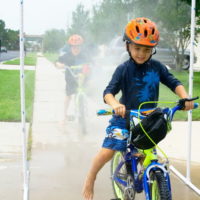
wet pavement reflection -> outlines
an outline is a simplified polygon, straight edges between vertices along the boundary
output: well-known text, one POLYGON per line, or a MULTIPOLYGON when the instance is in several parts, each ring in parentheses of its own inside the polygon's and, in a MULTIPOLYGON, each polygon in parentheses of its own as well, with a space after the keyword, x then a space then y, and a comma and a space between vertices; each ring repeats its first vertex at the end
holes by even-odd
MULTIPOLYGON (((70 122, 62 127, 58 124, 54 124, 57 128, 57 135, 54 139, 50 141, 50 137, 48 144, 37 143, 37 148, 34 146, 31 168, 30 198, 32 200, 46 200, 44 199, 53 200, 57 199, 61 200, 68 199, 73 200, 82 199, 81 194, 82 186, 88 169, 89 169, 92 159, 100 147, 103 136, 103 125, 99 125, 99 130, 84 136, 79 134, 74 123, 70 122)), ((95 186, 95 196, 94 200, 108 200, 114 197, 112 190, 110 176, 110 163, 108 163, 99 174, 95 186)), ((173 199, 182 200, 200 200, 199 196, 189 188, 172 173, 171 174, 172 187, 173 195, 173 199)), ((198 185, 200 179, 198 171, 200 165, 193 165, 192 170, 192 181, 198 185)), ((172 160, 173 165, 182 171, 184 171, 183 161, 172 160)), ((144 194, 139 194, 136 199, 143 199, 144 194)), ((49 128, 54 125, 46 124, 49 128)), ((92 125, 95 125, 94 121, 92 125)))

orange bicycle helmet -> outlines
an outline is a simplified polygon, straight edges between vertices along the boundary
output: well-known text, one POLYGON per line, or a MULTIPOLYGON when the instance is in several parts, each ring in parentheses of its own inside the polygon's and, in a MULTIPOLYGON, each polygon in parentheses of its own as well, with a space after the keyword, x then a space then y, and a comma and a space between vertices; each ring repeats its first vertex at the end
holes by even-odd
POLYGON ((133 43, 145 46, 154 47, 158 44, 159 38, 159 32, 154 22, 153 22, 147 18, 137 18, 132 20, 126 25, 124 36, 123 40, 128 42, 129 43, 133 43))
POLYGON ((83 40, 82 36, 78 35, 79 34, 75 34, 71 36, 70 36, 68 40, 68 43, 73 46, 80 45, 82 44, 84 40, 83 40))

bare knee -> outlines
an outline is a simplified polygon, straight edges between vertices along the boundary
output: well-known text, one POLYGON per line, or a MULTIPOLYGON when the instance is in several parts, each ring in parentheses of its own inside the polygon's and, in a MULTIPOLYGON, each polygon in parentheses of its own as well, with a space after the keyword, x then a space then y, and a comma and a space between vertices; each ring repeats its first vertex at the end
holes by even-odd
POLYGON ((114 155, 115 151, 111 149, 102 148, 99 153, 101 157, 104 162, 107 162, 112 159, 113 155, 114 155))

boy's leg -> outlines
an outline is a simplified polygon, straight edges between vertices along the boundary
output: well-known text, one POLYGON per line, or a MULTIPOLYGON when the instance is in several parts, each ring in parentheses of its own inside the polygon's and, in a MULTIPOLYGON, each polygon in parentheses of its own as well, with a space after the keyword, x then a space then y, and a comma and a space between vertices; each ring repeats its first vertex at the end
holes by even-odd
POLYGON ((93 198, 94 185, 96 177, 96 176, 99 171, 104 165, 106 163, 110 160, 111 160, 115 152, 115 151, 110 149, 102 148, 97 154, 94 159, 92 163, 91 169, 90 169, 85 181, 83 189, 83 194, 84 200, 92 200, 93 198))
POLYGON ((72 97, 72 95, 68 95, 68 97, 66 94, 64 102, 64 116, 67 121, 68 110, 72 97))

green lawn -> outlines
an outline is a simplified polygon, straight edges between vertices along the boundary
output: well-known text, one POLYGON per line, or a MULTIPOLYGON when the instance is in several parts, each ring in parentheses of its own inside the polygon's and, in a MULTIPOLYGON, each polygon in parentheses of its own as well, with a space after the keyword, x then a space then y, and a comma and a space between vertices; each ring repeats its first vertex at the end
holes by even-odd
MULTIPOLYGON (((161 84, 160 91, 160 101, 177 101, 178 99, 178 97, 170 90, 166 87, 162 85, 161 84)), ((189 75, 187 71, 178 72, 174 71, 171 71, 184 85, 187 90, 188 90, 189 84, 189 75)), ((193 97, 198 96, 200 97, 200 72, 194 72, 193 89, 193 97)), ((178 111, 175 116, 175 120, 187 120, 187 112, 182 111, 178 111)), ((200 120, 200 108, 193 110, 193 120, 200 120)), ((197 102, 200 104, 200 100, 194 101, 197 102)), ((160 105, 163 106, 165 106, 165 104, 160 105)), ((168 104, 169 106, 171 105, 169 104, 168 104)))
MULTIPOLYGON (((25 57, 24 61, 24 65, 26 65, 35 66, 36 64, 37 58, 36 53, 28 53, 25 57)), ((20 59, 18 58, 16 59, 4 62, 3 64, 12 65, 20 65, 20 59)))
MULTIPOLYGON (((0 121, 20 121, 21 112, 20 109, 20 78, 18 70, 0 70, 0 121)), ((26 91, 25 90, 26 97, 26 115, 27 120, 31 120, 33 104, 34 94, 35 71, 25 71, 25 79, 26 91)), ((160 91, 160 101, 177 101, 178 97, 170 90, 161 84, 160 91)), ((193 96, 200 96, 200 72, 194 72, 194 80, 193 85, 194 89, 193 92, 193 96)), ((177 72, 171 71, 175 76, 182 81, 185 87, 188 88, 189 84, 188 77, 188 72, 182 71, 184 72, 177 72)), ((176 115, 175 120, 187 120, 187 112, 180 111, 176 115)), ((193 110, 193 120, 200 120, 200 108, 193 110)), ((200 104, 200 100, 196 101, 200 104)), ((166 106, 162 104, 161 106, 166 106)), ((53 60, 56 58, 55 56, 53 60)))
MULTIPOLYGON (((0 70, 0 121, 20 121, 21 119, 21 115, 20 96, 20 71, 18 70, 0 70)), ((29 70, 25 71, 25 88, 26 114, 26 118, 29 122, 30 121, 32 116, 32 112, 34 96, 34 89, 35 75, 35 71, 27 71, 29 70)))

